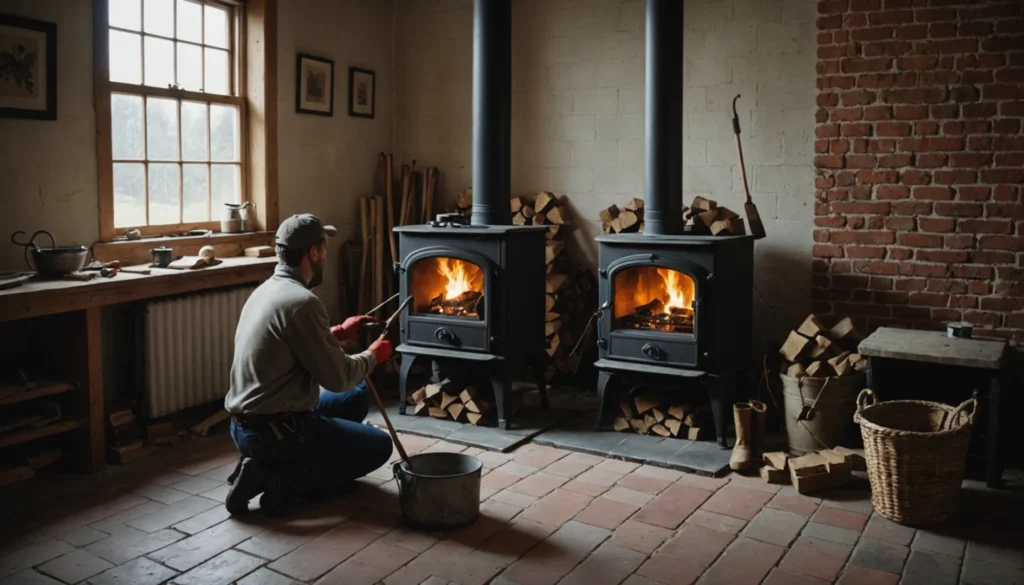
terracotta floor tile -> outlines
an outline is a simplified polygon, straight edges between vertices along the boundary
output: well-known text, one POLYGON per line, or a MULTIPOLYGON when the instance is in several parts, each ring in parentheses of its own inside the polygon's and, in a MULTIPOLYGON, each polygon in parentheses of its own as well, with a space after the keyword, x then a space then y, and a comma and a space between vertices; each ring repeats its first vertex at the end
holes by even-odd
POLYGON ((521 455, 516 455, 515 460, 519 462, 539 469, 543 469, 568 455, 568 451, 545 446, 537 446, 537 448, 524 453, 521 455))
POLYGON ((578 481, 605 487, 610 488, 626 474, 597 468, 600 466, 595 467, 581 474, 575 478, 578 481))
POLYGON ((437 536, 420 530, 414 530, 403 526, 397 528, 380 538, 377 542, 381 543, 392 544, 406 549, 416 553, 422 553, 429 549, 437 543, 439 539, 437 536))
POLYGON ((111 562, 116 565, 120 565, 140 556, 165 547, 184 538, 185 534, 169 529, 162 530, 152 533, 147 533, 131 528, 125 527, 124 529, 112 535, 108 538, 95 542, 85 549, 111 562))
POLYGON ((285 576, 266 569, 261 568, 238 581, 237 585, 300 585, 297 581, 285 576))
POLYGON ((191 535, 201 532, 226 520, 231 516, 225 506, 217 506, 172 526, 173 529, 191 535))
POLYGON ((595 469, 624 475, 633 471, 640 467, 640 464, 614 459, 606 459, 595 466, 595 469))
POLYGON ((224 485, 224 482, 218 481, 201 475, 186 479, 180 482, 167 486, 171 489, 182 491, 194 495, 211 490, 217 487, 224 485))
POLYGON ((698 509, 685 520, 686 524, 693 524, 721 532, 732 534, 738 534, 746 526, 747 522, 743 519, 698 509))
POLYGON ((503 566, 509 566, 530 549, 553 533, 556 527, 523 519, 517 519, 476 547, 475 553, 503 566))
POLYGON ((625 476, 618 481, 618 485, 623 487, 653 495, 657 495, 672 484, 673 482, 666 480, 639 474, 636 471, 625 476))
POLYGON ((234 550, 228 550, 185 573, 174 579, 174 585, 228 585, 234 582, 257 569, 264 561, 259 558, 234 550))
POLYGON ((645 578, 667 585, 690 585, 695 582, 706 567, 683 563, 671 556, 658 553, 652 556, 638 569, 637 574, 645 578))
POLYGON ((735 536, 730 534, 716 531, 690 524, 686 524, 679 531, 677 535, 667 541, 657 553, 676 558, 688 564, 704 567, 708 567, 727 547, 734 540, 735 536))
POLYGON ((901 574, 910 550, 906 547, 867 538, 861 538, 854 549, 850 562, 851 564, 896 574, 901 574))
POLYGON ((577 566, 561 581, 559 585, 618 585, 638 568, 645 559, 647 555, 606 542, 596 549, 581 563, 577 566))
POLYGON ((822 506, 816 512, 812 518, 814 522, 825 524, 859 532, 863 531, 869 517, 865 515, 833 507, 822 506))
POLYGON ((645 523, 672 529, 676 528, 711 496, 711 492, 679 484, 673 484, 638 512, 634 519, 645 523))
POLYGON ((378 534, 352 525, 346 522, 341 524, 313 540, 306 543, 267 566, 278 572, 302 581, 312 581, 325 573, 378 538, 378 534))
POLYGON ((647 524, 633 520, 628 520, 613 531, 611 542, 629 549, 649 554, 653 553, 664 542, 673 535, 673 531, 660 527, 647 524))
POLYGON ((560 489, 556 489, 520 514, 519 518, 556 526, 561 526, 589 505, 592 499, 584 495, 560 489))
POLYGON ((674 482, 678 480, 685 474, 679 470, 671 469, 646 464, 641 466, 630 473, 634 474, 670 482, 674 482))
POLYGON ((729 483, 728 477, 718 477, 720 478, 702 476, 689 473, 683 473, 675 483, 686 485, 711 492, 716 491, 729 483))
POLYGON ((142 557, 113 568, 89 579, 89 585, 156 585, 168 581, 178 573, 146 558, 142 557))
POLYGON ((776 495, 768 502, 767 507, 807 516, 811 516, 817 509, 819 505, 814 499, 806 498, 798 496, 797 497, 782 495, 781 493, 776 495))
POLYGON ((108 534, 100 531, 88 526, 82 526, 62 534, 58 539, 62 541, 77 547, 82 547, 107 537, 108 534))
POLYGON ((481 478, 481 486, 495 488, 499 490, 506 488, 520 481, 520 477, 504 472, 499 469, 494 469, 481 478))
POLYGON ((155 532, 192 517, 199 513, 220 505, 218 502, 198 496, 190 496, 190 497, 168 506, 164 509, 126 522, 128 526, 150 533, 155 532))
POLYGON ((567 478, 573 478, 586 471, 592 468, 591 464, 565 457, 545 467, 544 471, 551 474, 567 478))
POLYGON ((765 580, 762 585, 828 585, 832 582, 805 575, 794 573, 778 568, 773 568, 765 580))
POLYGON ((516 461, 510 461, 495 469, 520 478, 524 478, 539 472, 538 468, 526 465, 516 461))
POLYGON ((249 524, 231 519, 173 544, 167 547, 148 554, 149 558, 176 570, 184 572, 266 530, 266 523, 249 524))
POLYGON ((746 537, 784 547, 788 547, 796 538, 809 518, 805 516, 770 508, 764 508, 750 521, 741 534, 746 537))
POLYGON ((576 522, 570 522, 533 548, 524 556, 506 569, 501 576, 511 582, 533 585, 553 585, 567 574, 609 535, 609 531, 576 522))
POLYGON ((870 518, 864 530, 864 537, 870 538, 902 546, 910 545, 913 540, 916 530, 912 527, 904 526, 887 519, 876 512, 870 518))
POLYGON ((10 576, 0 581, 4 585, 62 585, 61 582, 31 569, 25 569, 10 576))
POLYGON ((111 563, 94 555, 83 549, 77 549, 67 554, 47 562, 38 567, 39 572, 56 578, 67 583, 77 583, 113 567, 111 563))
POLYGON ((1 558, 0 559, 0 578, 16 573, 72 552, 74 548, 66 543, 55 540, 50 540, 44 542, 28 545, 17 549, 1 558))
POLYGON ((835 581, 852 551, 852 547, 812 538, 802 537, 796 541, 778 566, 789 571, 831 581, 835 581))
POLYGON ((603 496, 594 499, 587 507, 575 516, 574 520, 610 530, 614 529, 637 511, 640 507, 607 498, 603 496))
POLYGON ((855 565, 848 565, 844 570, 836 585, 897 585, 900 576, 855 565))
POLYGON ((773 545, 739 537, 725 551, 702 577, 700 581, 701 585, 756 585, 760 583, 785 552, 785 549, 773 545))
POLYGON ((543 497, 555 489, 561 486, 567 482, 566 478, 541 472, 537 472, 508 487, 509 490, 537 497, 543 497))
POLYGON ((172 488, 162 486, 153 484, 145 486, 135 490, 135 493, 149 499, 169 505, 188 498, 192 494, 172 488))
POLYGON ((768 493, 737 486, 727 485, 716 492, 700 507, 704 510, 723 514, 749 520, 755 516, 774 495, 768 493))
POLYGON ((622 585, 662 585, 658 582, 636 574, 629 576, 625 581, 623 581, 622 585))
POLYGON ((602 486, 582 481, 577 478, 570 481, 563 485, 562 489, 586 495, 591 497, 595 497, 599 496, 608 490, 610 486, 602 486))
POLYGON ((641 507, 647 504, 653 499, 653 495, 645 492, 639 491, 624 487, 621 484, 611 488, 603 494, 603 497, 613 500, 641 507))
POLYGON ((512 491, 506 489, 493 494, 490 499, 499 502, 508 504, 522 508, 526 508, 538 501, 537 497, 512 491))
POLYGON ((416 553, 402 547, 383 543, 375 542, 360 551, 333 569, 316 583, 326 585, 374 585, 416 557, 416 553))

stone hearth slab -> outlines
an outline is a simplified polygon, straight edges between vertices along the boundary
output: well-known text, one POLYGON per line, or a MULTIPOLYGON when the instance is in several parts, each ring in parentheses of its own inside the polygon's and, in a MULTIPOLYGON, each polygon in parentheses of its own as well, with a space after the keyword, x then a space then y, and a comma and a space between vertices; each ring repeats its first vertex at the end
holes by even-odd
POLYGON ((602 456, 607 456, 634 462, 675 469, 706 476, 718 476, 727 473, 730 450, 720 449, 715 441, 692 441, 606 431, 595 432, 589 419, 576 418, 565 422, 557 427, 544 432, 533 440, 537 444, 602 456))
MULTIPOLYGON (((495 427, 475 426, 465 423, 420 416, 400 415, 397 406, 389 406, 388 415, 397 431, 440 439, 455 443, 492 451, 508 452, 528 442, 542 432, 553 427, 563 421, 577 415, 576 411, 553 408, 545 411, 538 408, 531 408, 520 413, 512 420, 513 429, 501 430, 495 427)), ((371 411, 366 421, 381 428, 386 427, 379 412, 371 411)))

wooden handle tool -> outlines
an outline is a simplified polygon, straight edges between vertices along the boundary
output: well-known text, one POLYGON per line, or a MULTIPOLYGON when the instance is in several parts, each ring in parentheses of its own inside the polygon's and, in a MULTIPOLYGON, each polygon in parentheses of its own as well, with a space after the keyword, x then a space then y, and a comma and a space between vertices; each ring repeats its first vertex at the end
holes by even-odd
MULTIPOLYGON (((402 460, 405 462, 410 471, 412 471, 412 464, 394 428, 384 405, 375 387, 367 375, 364 380, 384 420, 389 432, 402 460)), ((382 332, 378 340, 384 339, 392 322, 404 309, 414 298, 410 295, 388 319, 382 332)))

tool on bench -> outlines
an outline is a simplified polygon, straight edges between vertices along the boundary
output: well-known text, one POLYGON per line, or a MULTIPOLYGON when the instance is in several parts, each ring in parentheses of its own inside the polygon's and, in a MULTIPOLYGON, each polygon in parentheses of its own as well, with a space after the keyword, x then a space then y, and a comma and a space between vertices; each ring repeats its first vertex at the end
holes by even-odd
MULTIPOLYGON (((392 424, 385 407, 375 387, 368 375, 364 380, 384 420, 390 434, 402 460, 412 469, 412 465, 406 452, 392 424)), ((388 319, 385 323, 383 330, 378 338, 378 342, 386 337, 389 327, 392 322, 408 305, 412 301, 413 297, 409 296, 388 319)))
MULTIPOLYGON (((396 293, 390 297, 380 304, 366 312, 364 316, 369 316, 382 308, 400 296, 400 293, 396 293)), ((410 295, 409 299, 413 298, 410 295)))
POLYGON ((740 129, 739 120, 736 108, 736 102, 740 97, 739 93, 733 100, 733 117, 732 121, 739 160, 739 164, 745 195, 744 209, 750 229, 750 233, 757 239, 764 238, 766 234, 764 226, 758 210, 752 200, 748 184, 740 137, 740 129))

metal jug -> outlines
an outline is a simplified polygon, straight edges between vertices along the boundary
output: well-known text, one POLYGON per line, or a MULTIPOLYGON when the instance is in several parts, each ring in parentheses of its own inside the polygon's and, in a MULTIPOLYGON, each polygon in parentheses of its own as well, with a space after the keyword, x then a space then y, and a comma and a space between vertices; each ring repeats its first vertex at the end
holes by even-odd
POLYGON ((251 202, 247 201, 242 203, 225 203, 221 219, 221 231, 224 233, 237 233, 253 231, 256 225, 255 210, 255 204, 251 202))

